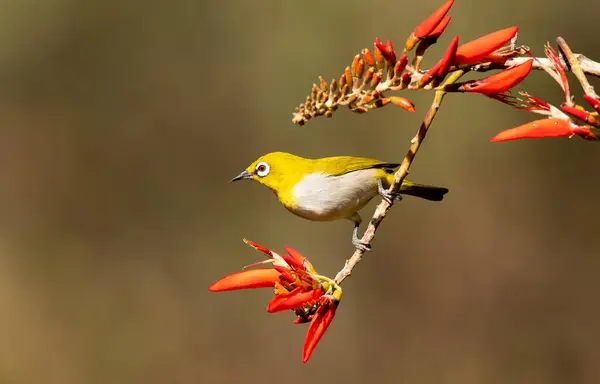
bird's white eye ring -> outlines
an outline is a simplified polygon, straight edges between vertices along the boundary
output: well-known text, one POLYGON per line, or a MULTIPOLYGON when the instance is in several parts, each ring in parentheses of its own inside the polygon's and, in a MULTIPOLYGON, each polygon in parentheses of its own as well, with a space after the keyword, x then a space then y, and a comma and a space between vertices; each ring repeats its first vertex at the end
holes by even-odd
POLYGON ((258 176, 262 177, 267 176, 270 170, 270 166, 265 162, 261 162, 257 164, 255 169, 258 176))

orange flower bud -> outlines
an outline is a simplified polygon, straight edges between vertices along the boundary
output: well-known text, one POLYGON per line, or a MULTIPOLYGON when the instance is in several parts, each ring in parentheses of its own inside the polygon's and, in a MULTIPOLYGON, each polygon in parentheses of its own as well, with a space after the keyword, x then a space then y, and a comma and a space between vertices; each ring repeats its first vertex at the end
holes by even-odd
POLYGON ((512 39, 518 31, 518 27, 515 26, 494 32, 462 45, 456 50, 455 64, 462 64, 469 65, 478 63, 484 58, 501 47, 512 39))
POLYGON ((319 76, 319 83, 321 91, 326 92, 328 91, 329 87, 327 81, 321 76, 319 76))
POLYGON ((382 51, 375 45, 373 50, 374 54, 374 58, 377 65, 378 63, 380 68, 383 67, 383 63, 385 62, 385 58, 382 51))
POLYGON ((351 67, 352 72, 352 76, 357 78, 361 78, 364 72, 364 62, 361 57, 360 55, 356 55, 353 60, 351 67))
POLYGON ((373 57, 373 56, 368 48, 364 48, 361 53, 362 54, 366 65, 370 67, 375 65, 375 60, 373 57))
MULTIPOLYGON (((350 67, 346 67, 344 73, 345 81, 351 89, 352 86, 353 88, 352 71, 350 67)), ((312 98, 315 99, 315 97, 312 98)))
POLYGON ((381 81, 382 79, 382 75, 379 71, 372 76, 372 80, 370 84, 370 89, 374 90, 381 81))
POLYGON ((555 118, 537 120, 502 132, 501 132, 491 139, 492 142, 500 142, 520 139, 535 138, 568 137, 574 134, 573 128, 570 122, 566 120, 555 118))
POLYGON ((497 94, 505 92, 514 87, 524 80, 528 76, 532 69, 533 59, 530 59, 523 63, 483 79, 468 83, 463 84, 459 89, 461 91, 479 93, 489 95, 497 94))
POLYGON ((389 97, 389 101, 398 106, 410 112, 415 112, 416 110, 413 103, 409 100, 403 97, 395 96, 389 97))

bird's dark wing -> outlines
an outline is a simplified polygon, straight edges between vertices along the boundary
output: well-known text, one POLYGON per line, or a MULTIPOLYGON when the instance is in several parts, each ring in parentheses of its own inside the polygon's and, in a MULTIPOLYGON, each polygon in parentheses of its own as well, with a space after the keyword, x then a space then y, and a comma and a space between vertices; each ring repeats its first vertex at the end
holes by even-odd
POLYGON ((323 164, 327 164, 323 167, 325 172, 333 176, 337 176, 360 170, 377 168, 378 169, 393 170, 401 164, 395 163, 388 163, 373 159, 367 158, 361 158, 346 156, 341 156, 339 157, 332 157, 323 162, 323 164))

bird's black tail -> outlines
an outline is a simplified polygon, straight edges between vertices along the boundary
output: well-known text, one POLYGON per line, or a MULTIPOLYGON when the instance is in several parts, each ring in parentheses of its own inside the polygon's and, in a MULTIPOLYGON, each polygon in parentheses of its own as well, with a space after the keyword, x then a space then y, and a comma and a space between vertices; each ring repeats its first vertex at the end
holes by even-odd
POLYGON ((444 196, 449 190, 446 188, 414 183, 410 181, 404 180, 400 190, 401 194, 403 194, 422 198, 427 200, 434 201, 439 201, 443 200, 444 196))

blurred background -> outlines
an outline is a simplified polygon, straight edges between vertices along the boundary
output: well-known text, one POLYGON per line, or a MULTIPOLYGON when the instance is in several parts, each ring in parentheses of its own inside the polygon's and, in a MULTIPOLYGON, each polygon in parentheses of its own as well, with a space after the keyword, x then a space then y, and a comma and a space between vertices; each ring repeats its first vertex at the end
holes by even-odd
MULTIPOLYGON (((600 294, 599 177, 600 146, 576 138, 490 144, 489 139, 499 131, 537 118, 477 95, 449 95, 411 171, 412 180, 446 186, 452 191, 442 204, 408 198, 394 208, 378 232, 373 248, 344 286, 345 297, 334 322, 307 365, 300 364, 306 326, 292 326, 292 313, 268 315, 265 310, 271 291, 208 293, 211 282, 263 257, 240 241, 245 237, 278 251, 289 244, 310 258, 321 273, 335 275, 351 252, 351 222, 315 223, 296 218, 281 207, 272 194, 255 183, 227 183, 261 154, 278 150, 309 157, 352 155, 400 161, 433 95, 429 92, 407 93, 418 109, 414 115, 393 106, 359 116, 341 108, 332 119, 319 118, 302 127, 291 125, 292 109, 305 99, 318 75, 336 79, 355 54, 379 36, 400 46, 416 24, 440 5, 442 1, 262 1, 4 0, 0 2, 0 294, 0 383, 223 383, 279 381, 291 384, 308 382, 383 383, 598 383, 600 379, 600 294)), ((600 1, 508 0, 501 3, 461 0, 454 4, 452 24, 425 64, 432 65, 454 33, 464 42, 509 25, 520 26, 520 40, 540 56, 544 43, 562 35, 575 51, 600 60, 597 24, 600 1)), ((531 93, 557 105, 563 100, 558 86, 544 73, 536 73, 522 85, 531 93)), ((362 212, 365 219, 371 216, 375 201, 362 212)), ((573 79, 572 86, 579 98, 581 89, 573 79)))

